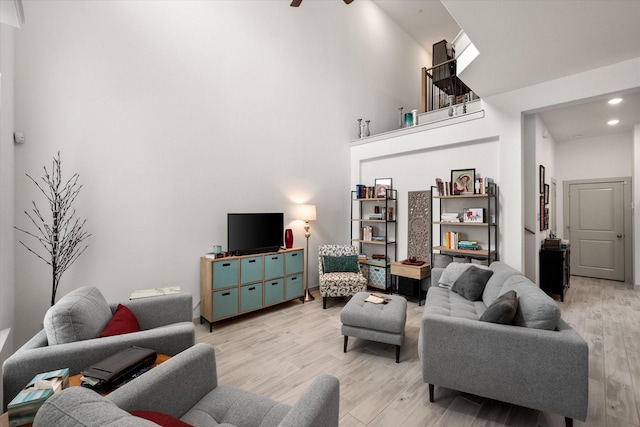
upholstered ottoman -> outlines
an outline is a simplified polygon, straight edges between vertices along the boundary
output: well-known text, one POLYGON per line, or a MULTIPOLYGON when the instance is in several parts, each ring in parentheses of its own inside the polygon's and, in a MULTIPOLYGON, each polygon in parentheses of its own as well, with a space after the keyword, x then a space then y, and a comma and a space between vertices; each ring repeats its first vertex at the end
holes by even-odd
POLYGON ((391 300, 383 305, 364 301, 371 294, 367 292, 357 292, 350 300, 341 311, 340 318, 342 323, 341 332, 344 336, 344 352, 347 352, 348 336, 374 341, 396 345, 396 363, 399 363, 400 349, 404 339, 405 331, 407 302, 404 297, 393 295, 384 295, 391 300))

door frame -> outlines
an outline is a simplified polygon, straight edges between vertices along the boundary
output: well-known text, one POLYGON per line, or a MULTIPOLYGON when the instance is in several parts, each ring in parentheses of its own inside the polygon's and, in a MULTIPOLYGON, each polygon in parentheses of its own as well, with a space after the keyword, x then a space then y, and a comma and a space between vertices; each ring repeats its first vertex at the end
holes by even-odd
POLYGON ((566 180, 562 182, 563 186, 563 236, 571 242, 570 225, 570 206, 569 191, 570 185, 577 184, 611 183, 616 182, 621 182, 623 186, 623 209, 624 235, 625 239, 624 244, 625 257, 624 262, 624 283, 633 283, 633 255, 632 212, 632 177, 618 177, 616 178, 599 178, 579 180, 566 180))

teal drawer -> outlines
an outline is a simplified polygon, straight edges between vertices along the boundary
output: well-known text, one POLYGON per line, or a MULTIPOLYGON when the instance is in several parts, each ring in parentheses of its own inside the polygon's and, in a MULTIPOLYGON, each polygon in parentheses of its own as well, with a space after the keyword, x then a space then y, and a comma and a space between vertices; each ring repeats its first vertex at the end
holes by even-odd
POLYGON ((381 289, 387 289, 387 284, 391 284, 390 277, 390 269, 383 267, 369 265, 369 285, 381 289))
POLYGON ((265 305, 269 305, 274 304, 280 302, 284 300, 284 281, 283 277, 278 279, 269 280, 264 282, 265 290, 264 292, 265 296, 265 305))
POLYGON ((284 258, 283 254, 272 254, 270 255, 265 255, 264 260, 265 265, 265 269, 264 278, 267 279, 280 277, 284 277, 284 258))
POLYGON ((285 289, 286 289, 285 299, 289 299, 303 296, 303 277, 302 273, 293 275, 286 277, 286 285, 285 289))
POLYGON ((233 286, 237 286, 238 282, 238 260, 234 259, 235 260, 223 260, 214 262, 213 266, 212 289, 218 289, 233 286))
POLYGON ((242 258, 241 263, 241 284, 251 283, 252 282, 261 281, 263 277, 263 256, 256 256, 258 257, 242 258))
POLYGON ((286 252, 286 275, 303 272, 304 255, 302 250, 297 251, 286 252))
POLYGON ((262 303, 263 299, 262 296, 263 292, 262 283, 258 283, 256 284, 246 285, 241 287, 241 293, 240 304, 241 312, 252 310, 262 307, 262 303))
POLYGON ((237 314, 238 312, 238 289, 236 288, 213 292, 213 318, 214 320, 237 314))

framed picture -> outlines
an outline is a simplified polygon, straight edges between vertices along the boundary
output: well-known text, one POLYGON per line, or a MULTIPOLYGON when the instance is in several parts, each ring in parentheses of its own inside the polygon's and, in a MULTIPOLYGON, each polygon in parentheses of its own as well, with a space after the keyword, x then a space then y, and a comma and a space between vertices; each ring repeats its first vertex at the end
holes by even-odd
POLYGON ((549 204, 549 186, 548 184, 544 184, 544 197, 545 205, 549 204))
POLYGON ((451 170, 451 184, 452 194, 456 195, 465 194, 474 194, 475 173, 475 169, 461 169, 459 170, 451 170))
POLYGON ((463 222, 470 223, 483 223, 483 208, 463 208, 463 222))
POLYGON ((545 206, 544 195, 541 195, 540 198, 540 231, 544 231, 545 229, 545 206))
POLYGON ((545 178, 545 167, 542 165, 540 165, 539 168, 539 185, 540 191, 539 189, 540 194, 544 194, 545 178))
POLYGON ((392 189, 392 178, 375 178, 375 198, 387 198, 387 190, 392 189))

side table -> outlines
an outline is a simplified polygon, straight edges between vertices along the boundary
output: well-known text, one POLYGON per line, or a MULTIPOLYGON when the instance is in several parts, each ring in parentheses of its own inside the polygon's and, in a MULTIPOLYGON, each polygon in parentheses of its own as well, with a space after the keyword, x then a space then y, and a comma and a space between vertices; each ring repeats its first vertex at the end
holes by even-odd
MULTIPOLYGON (((391 275, 396 276, 396 284, 399 277, 403 277, 412 280, 415 286, 417 286, 418 305, 421 306, 422 298, 422 280, 430 276, 430 271, 431 269, 430 264, 425 263, 419 266, 407 264, 403 264, 402 262, 390 262, 391 269, 390 271, 391 275)), ((397 285, 396 290, 397 292, 397 285)))

